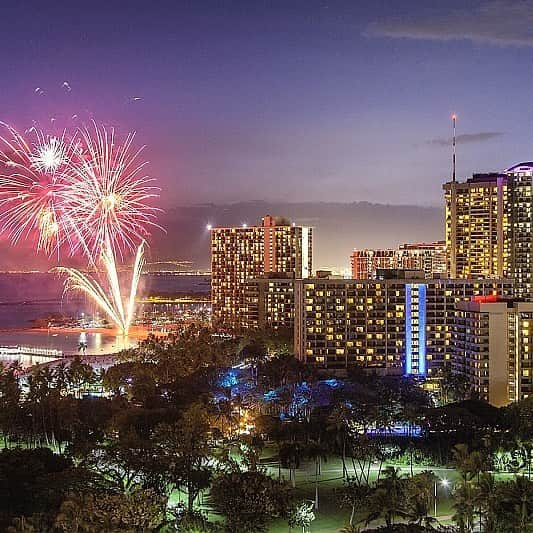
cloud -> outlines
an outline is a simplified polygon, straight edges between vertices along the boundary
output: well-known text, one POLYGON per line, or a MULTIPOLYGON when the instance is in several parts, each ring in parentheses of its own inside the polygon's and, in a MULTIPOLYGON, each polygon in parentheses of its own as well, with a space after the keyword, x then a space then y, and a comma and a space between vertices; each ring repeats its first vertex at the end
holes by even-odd
POLYGON ((440 41, 465 40, 480 44, 489 44, 503 46, 533 46, 533 0, 491 0, 482 3, 472 10, 460 9, 445 11, 434 9, 424 10, 422 14, 385 19, 370 24, 365 32, 367 36, 440 41))
MULTIPOLYGON (((456 137, 457 144, 474 143, 479 142, 483 142, 503 135, 503 132, 479 132, 477 133, 461 134, 456 137)), ((452 139, 436 138, 436 139, 427 140, 427 144, 441 146, 451 146, 452 142, 452 139)))

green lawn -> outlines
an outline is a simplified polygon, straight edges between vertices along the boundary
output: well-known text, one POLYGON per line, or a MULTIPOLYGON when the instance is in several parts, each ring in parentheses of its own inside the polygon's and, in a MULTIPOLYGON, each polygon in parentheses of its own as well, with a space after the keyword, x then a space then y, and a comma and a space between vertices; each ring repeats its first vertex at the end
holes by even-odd
MULTIPOLYGON (((343 486, 342 471, 342 462, 340 458, 331 458, 322 465, 322 473, 319 477, 319 508, 316 514, 316 518, 311 527, 311 532, 330 533, 337 532, 349 522, 350 509, 339 508, 335 490, 343 486)), ((438 497, 437 516, 446 517, 442 522, 449 523, 449 518, 453 513, 450 496, 453 485, 458 480, 458 474, 453 470, 423 466, 413 468, 414 474, 423 470, 432 470, 442 479, 447 479, 449 483, 448 488, 438 487, 438 497)), ((296 472, 296 497, 305 500, 314 500, 315 490, 314 462, 304 462, 296 472)), ((268 467, 270 475, 277 477, 278 473, 277 460, 274 449, 266 448, 263 454, 262 462, 268 467)), ((286 520, 278 520, 271 525, 268 532, 275 533, 288 533, 289 529, 286 520)), ((282 475, 285 480, 289 481, 289 471, 282 468, 282 475)), ((403 473, 410 474, 410 468, 402 465, 401 469, 403 473)), ((373 469, 371 475, 374 479, 377 475, 377 469, 373 469)), ((354 475, 349 464, 349 474, 354 475)))
MULTIPOLYGON (((316 514, 316 519, 311 526, 311 533, 336 533, 349 522, 350 509, 343 509, 339 507, 335 490, 343 486, 342 471, 342 462, 340 458, 333 457, 322 463, 322 472, 319 478, 319 508, 316 514)), ((454 486, 459 479, 459 475, 455 470, 446 468, 426 466, 413 466, 413 474, 425 470, 431 470, 442 480, 448 480, 448 486, 438 486, 437 517, 442 524, 450 524, 453 513, 451 494, 454 486)), ((313 461, 304 461, 296 472, 296 483, 295 494, 297 499, 303 500, 314 501, 315 495, 315 465, 313 461)), ((268 446, 262 451, 261 464, 266 467, 270 475, 277 478, 278 474, 277 452, 274 446, 268 446)), ((207 512, 210 520, 223 520, 212 511, 207 503, 208 498, 207 491, 196 501, 196 506, 207 512)), ((289 528, 286 520, 276 520, 269 528, 269 533, 289 533, 289 528)), ((171 503, 183 502, 187 499, 184 494, 174 493, 170 499, 171 503)), ((392 464, 400 469, 404 475, 411 475, 411 470, 409 466, 392 464)), ((282 469, 281 473, 284 480, 289 483, 289 469, 282 469)), ((499 480, 510 479, 514 474, 495 474, 499 480)), ((375 479, 377 475, 377 466, 371 469, 371 478, 375 479)), ((349 476, 354 474, 349 460, 347 463, 349 476)), ((292 533, 299 533, 296 529, 292 533)))

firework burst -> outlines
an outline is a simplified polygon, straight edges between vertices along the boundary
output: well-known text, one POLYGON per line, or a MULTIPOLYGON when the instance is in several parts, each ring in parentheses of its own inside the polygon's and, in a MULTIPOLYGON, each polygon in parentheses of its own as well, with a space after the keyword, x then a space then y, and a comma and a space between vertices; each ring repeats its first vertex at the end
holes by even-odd
POLYGON ((54 175, 68 160, 68 146, 64 143, 64 136, 61 138, 53 137, 49 137, 45 139, 35 147, 34 153, 30 155, 30 160, 34 168, 41 172, 42 172, 54 175))
POLYGON ((80 137, 78 147, 67 168, 68 180, 68 190, 66 196, 66 209, 80 235, 80 240, 88 249, 93 257, 99 257, 108 242, 116 256, 135 250, 137 244, 147 238, 150 228, 156 227, 155 218, 158 210, 150 205, 150 200, 158 196, 158 188, 153 185, 153 179, 144 174, 144 168, 147 163, 139 160, 143 148, 132 150, 134 134, 129 134, 124 143, 120 144, 116 138, 115 131, 93 123, 93 127, 78 130, 80 137))
POLYGON ((22 238, 35 238, 37 249, 51 253, 65 241, 70 233, 65 227, 62 215, 66 180, 63 170, 73 147, 72 142, 66 142, 64 137, 51 137, 32 127, 33 139, 28 143, 23 136, 6 124, 0 123, 3 135, 0 136, 0 166, 4 167, 0 170, 0 231, 8 236, 15 245, 22 238))
POLYGON ((144 174, 145 162, 139 162, 142 149, 133 150, 134 134, 129 134, 123 144, 119 144, 113 129, 108 129, 93 122, 92 128, 80 128, 73 135, 51 136, 34 127, 27 131, 33 133, 33 141, 28 141, 10 126, 0 123, 5 132, 0 138, 0 233, 6 234, 15 245, 22 237, 35 239, 37 250, 58 251, 66 243, 71 254, 82 252, 91 266, 102 267, 100 273, 103 284, 98 279, 73 268, 59 267, 58 271, 67 275, 65 289, 81 291, 90 297, 126 335, 134 315, 135 298, 144 262, 144 243, 150 228, 157 227, 155 217, 158 210, 149 205, 149 201, 158 195, 152 179, 144 174), (128 295, 123 300, 115 258, 131 251, 136 252, 128 295))

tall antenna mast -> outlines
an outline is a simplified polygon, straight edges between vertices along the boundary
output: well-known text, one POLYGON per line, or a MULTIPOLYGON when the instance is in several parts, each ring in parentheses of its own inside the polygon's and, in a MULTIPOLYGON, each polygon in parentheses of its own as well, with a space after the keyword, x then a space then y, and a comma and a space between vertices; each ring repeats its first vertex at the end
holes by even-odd
POLYGON ((452 142, 452 149, 453 153, 452 158, 452 182, 456 183, 456 121, 457 117, 455 113, 452 116, 453 133, 452 142))

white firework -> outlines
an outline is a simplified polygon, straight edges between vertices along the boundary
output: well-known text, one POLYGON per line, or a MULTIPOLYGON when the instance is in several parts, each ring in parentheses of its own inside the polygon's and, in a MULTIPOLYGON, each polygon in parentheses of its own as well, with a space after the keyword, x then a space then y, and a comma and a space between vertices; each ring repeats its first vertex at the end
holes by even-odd
POLYGON ((33 168, 41 172, 54 173, 67 162, 68 145, 64 141, 64 137, 60 138, 53 136, 45 138, 40 137, 38 142, 35 146, 34 151, 30 157, 30 160, 33 168))

